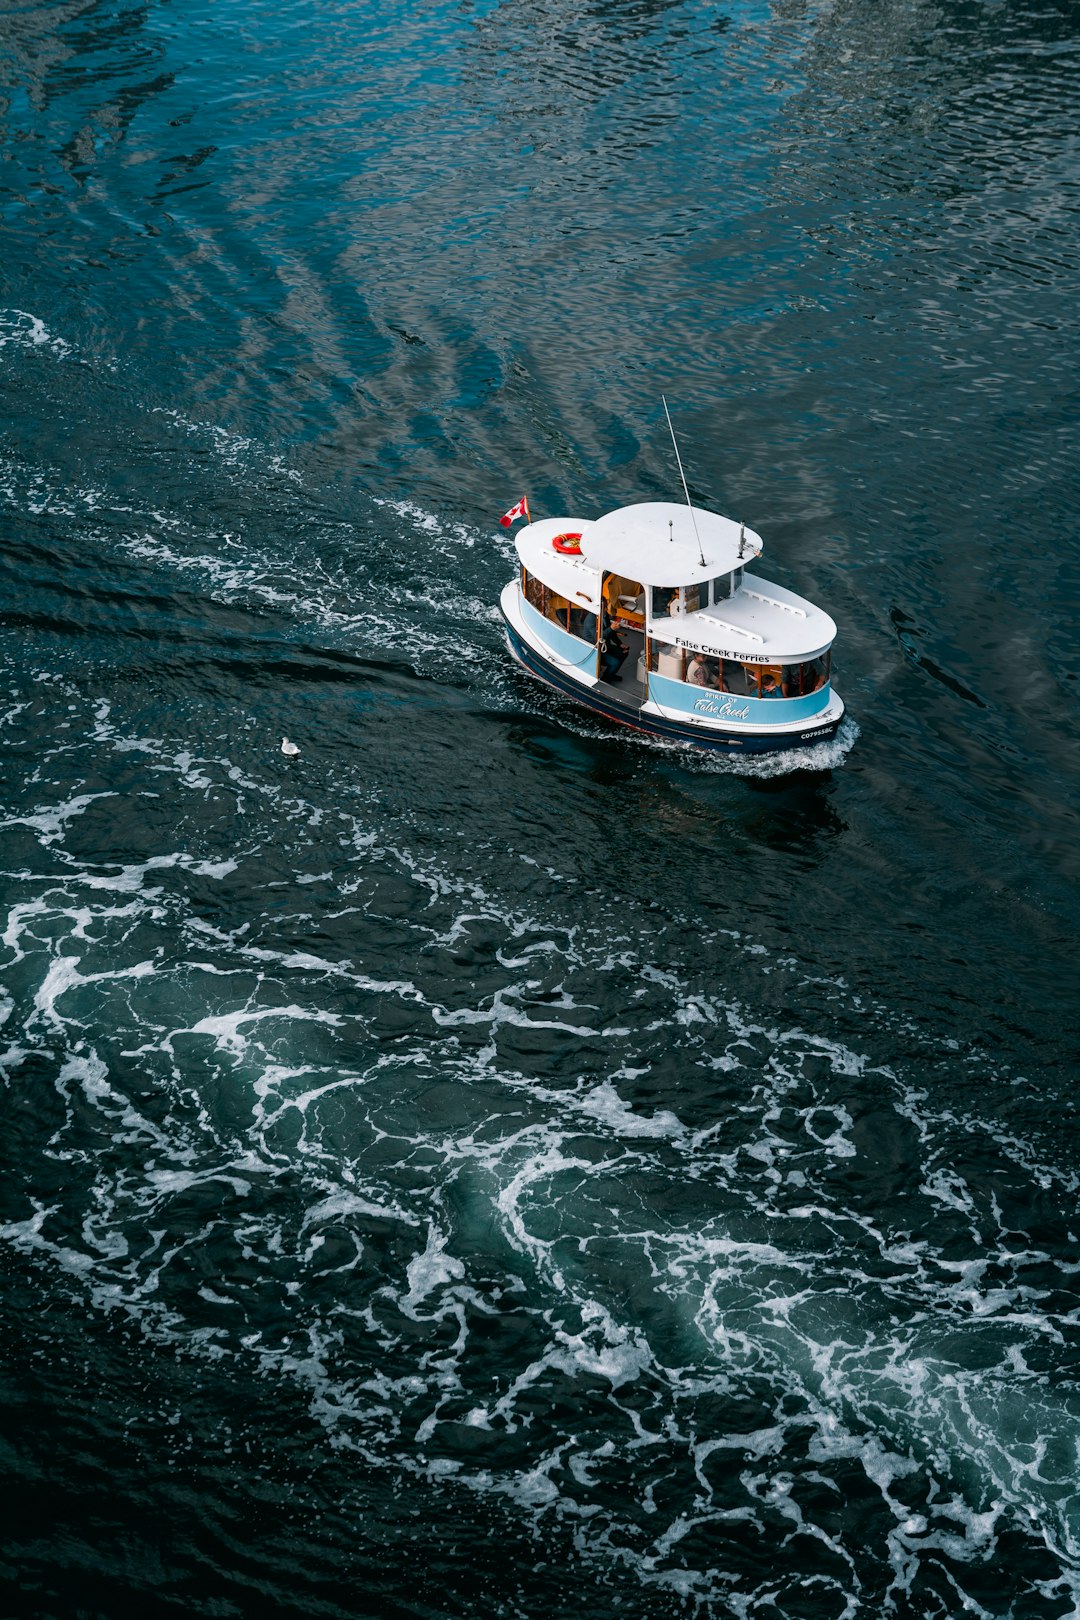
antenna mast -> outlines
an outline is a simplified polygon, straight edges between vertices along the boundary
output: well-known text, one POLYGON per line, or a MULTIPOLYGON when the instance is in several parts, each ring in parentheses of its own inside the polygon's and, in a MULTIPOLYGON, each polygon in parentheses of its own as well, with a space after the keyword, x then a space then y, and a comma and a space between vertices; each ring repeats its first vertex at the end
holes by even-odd
POLYGON ((671 436, 685 496, 698 546, 700 563, 703 568, 707 566, 705 562, 702 545, 696 522, 696 517, 691 503, 678 447, 665 397, 661 395, 671 436))

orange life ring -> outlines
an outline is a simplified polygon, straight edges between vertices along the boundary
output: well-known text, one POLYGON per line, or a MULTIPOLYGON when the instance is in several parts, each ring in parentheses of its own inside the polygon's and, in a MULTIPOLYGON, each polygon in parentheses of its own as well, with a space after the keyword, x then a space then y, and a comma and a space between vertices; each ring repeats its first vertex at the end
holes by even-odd
POLYGON ((567 555, 581 555, 581 532, 565 532, 554 536, 552 543, 553 547, 557 552, 567 555))

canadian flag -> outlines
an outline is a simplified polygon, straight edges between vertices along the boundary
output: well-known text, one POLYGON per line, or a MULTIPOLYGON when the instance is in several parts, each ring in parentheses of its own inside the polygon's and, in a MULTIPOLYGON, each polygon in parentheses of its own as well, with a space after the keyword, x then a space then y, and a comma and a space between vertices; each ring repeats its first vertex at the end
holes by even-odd
POLYGON ((528 505, 527 496, 523 496, 517 503, 499 519, 501 526, 508 528, 512 526, 513 522, 522 518, 531 524, 531 519, 528 505))

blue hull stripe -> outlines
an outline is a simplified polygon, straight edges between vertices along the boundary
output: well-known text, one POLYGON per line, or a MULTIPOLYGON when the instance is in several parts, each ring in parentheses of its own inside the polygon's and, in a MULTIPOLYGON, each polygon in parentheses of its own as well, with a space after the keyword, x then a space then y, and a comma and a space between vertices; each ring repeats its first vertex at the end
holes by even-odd
POLYGON ((601 689, 583 687, 570 677, 564 676, 523 640, 510 623, 505 624, 512 652, 526 668, 556 690, 605 718, 646 734, 707 749, 738 753, 776 752, 799 747, 831 737, 837 732, 839 719, 817 725, 811 723, 799 731, 772 736, 748 733, 744 729, 736 736, 674 721, 658 715, 643 715, 638 711, 630 711, 601 694, 601 689))

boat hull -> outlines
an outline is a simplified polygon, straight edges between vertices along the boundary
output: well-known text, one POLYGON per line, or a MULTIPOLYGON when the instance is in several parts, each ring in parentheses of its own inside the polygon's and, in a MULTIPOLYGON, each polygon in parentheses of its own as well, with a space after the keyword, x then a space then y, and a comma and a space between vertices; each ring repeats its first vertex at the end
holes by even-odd
POLYGON ((557 691, 604 718, 650 736, 707 750, 739 754, 775 753, 805 747, 835 736, 843 715, 843 703, 834 695, 834 703, 839 712, 830 712, 828 720, 810 721, 796 729, 768 731, 695 725, 626 705, 608 695, 601 684, 587 686, 561 670, 525 639, 504 610, 503 614, 509 648, 516 660, 529 672, 557 691))

